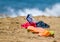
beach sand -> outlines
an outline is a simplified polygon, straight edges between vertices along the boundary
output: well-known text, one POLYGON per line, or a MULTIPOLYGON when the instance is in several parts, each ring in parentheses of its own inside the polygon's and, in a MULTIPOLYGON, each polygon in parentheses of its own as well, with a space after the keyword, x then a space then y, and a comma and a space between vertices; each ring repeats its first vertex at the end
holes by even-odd
POLYGON ((28 31, 26 29, 22 29, 21 24, 25 23, 26 21, 25 17, 21 17, 23 16, 19 17, 13 18, 6 17, 8 18, 0 18, 0 42, 60 42, 60 17, 49 17, 41 16, 33 17, 37 20, 35 21, 40 21, 41 20, 50 25, 50 26, 51 27, 46 30, 51 30, 55 31, 55 35, 54 36, 56 37, 52 38, 54 37, 41 37, 37 35, 30 32, 26 32, 28 31))

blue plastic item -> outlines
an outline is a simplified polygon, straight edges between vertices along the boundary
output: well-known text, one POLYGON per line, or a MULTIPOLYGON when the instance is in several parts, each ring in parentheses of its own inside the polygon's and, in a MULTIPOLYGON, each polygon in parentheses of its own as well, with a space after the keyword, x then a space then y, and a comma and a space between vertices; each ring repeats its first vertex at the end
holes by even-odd
POLYGON ((26 18, 27 21, 29 22, 33 22, 33 19, 31 14, 28 14, 26 18))

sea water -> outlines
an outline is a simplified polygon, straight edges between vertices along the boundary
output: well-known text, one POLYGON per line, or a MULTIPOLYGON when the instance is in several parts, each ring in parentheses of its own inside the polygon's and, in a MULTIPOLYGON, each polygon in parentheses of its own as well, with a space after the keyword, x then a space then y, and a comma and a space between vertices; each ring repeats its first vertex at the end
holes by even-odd
POLYGON ((41 15, 48 16, 53 16, 57 17, 60 16, 60 0, 0 0, 0 17, 8 17, 6 16, 13 17, 22 16, 26 16, 28 14, 32 14, 34 16, 43 16, 41 15))

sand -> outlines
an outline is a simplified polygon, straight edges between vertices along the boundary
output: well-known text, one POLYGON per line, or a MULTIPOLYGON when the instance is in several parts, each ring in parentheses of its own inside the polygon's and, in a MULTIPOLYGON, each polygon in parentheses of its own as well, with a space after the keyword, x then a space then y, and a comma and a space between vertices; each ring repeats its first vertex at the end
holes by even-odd
POLYGON ((52 38, 54 37, 41 37, 37 35, 30 32, 27 32, 27 30, 22 28, 20 25, 23 23, 27 22, 26 21, 25 17, 20 17, 12 18, 6 17, 8 18, 0 18, 0 42, 60 42, 60 17, 50 17, 40 16, 36 16, 38 17, 33 17, 37 20, 35 21, 40 21, 41 20, 50 25, 50 26, 51 27, 46 30, 51 30, 55 31, 55 35, 54 36, 56 37, 52 38))

